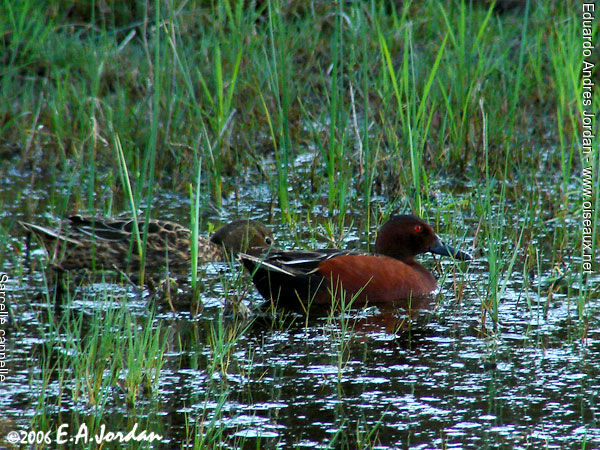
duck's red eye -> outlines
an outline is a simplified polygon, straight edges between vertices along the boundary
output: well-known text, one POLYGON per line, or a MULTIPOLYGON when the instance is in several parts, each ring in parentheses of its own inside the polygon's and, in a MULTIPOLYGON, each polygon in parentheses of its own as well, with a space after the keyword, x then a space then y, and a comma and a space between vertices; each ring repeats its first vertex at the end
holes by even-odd
POLYGON ((414 231, 418 233, 420 233, 424 230, 423 229, 422 225, 415 225, 414 227, 414 231))

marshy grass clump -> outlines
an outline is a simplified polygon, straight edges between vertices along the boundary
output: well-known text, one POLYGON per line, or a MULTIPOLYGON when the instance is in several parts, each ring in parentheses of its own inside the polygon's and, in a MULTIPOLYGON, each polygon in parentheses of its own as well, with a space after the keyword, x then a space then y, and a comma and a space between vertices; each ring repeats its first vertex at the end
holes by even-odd
MULTIPOLYGON (((94 427, 106 419, 117 429, 139 419, 183 446, 337 446, 351 448, 379 445, 456 446, 493 441, 506 446, 596 444, 597 367, 590 355, 598 340, 598 275, 584 276, 581 269, 582 70, 580 2, 394 1, 301 2, 224 0, 98 1, 25 0, 0 4, 0 270, 10 273, 11 329, 15 365, 30 393, 0 397, 0 409, 23 423, 46 430, 65 417, 94 427), (125 295, 111 282, 69 290, 61 312, 51 311, 54 300, 31 294, 44 289, 42 274, 27 271, 22 261, 26 251, 15 219, 38 223, 76 214, 113 216, 125 210, 134 216, 143 209, 130 250, 144 259, 149 218, 172 220, 189 227, 195 237, 207 224, 248 217, 271 223, 281 247, 309 248, 332 247, 369 249, 376 229, 395 213, 413 213, 427 220, 436 231, 475 254, 469 266, 424 259, 439 280, 440 291, 426 320, 387 323, 387 312, 362 312, 290 321, 277 313, 255 313, 262 321, 231 324, 216 311, 226 297, 250 305, 259 300, 245 275, 231 279, 229 267, 204 270, 192 255, 191 273, 209 274, 202 280, 191 277, 193 297, 204 310, 134 314, 130 308, 145 297, 125 295), (25 420, 14 408, 27 409, 25 420)), ((598 192, 594 192, 593 230, 598 231, 598 192)), ((600 113, 600 96, 594 90, 590 111, 600 113)), ((597 144, 592 158, 596 182, 599 161, 597 144)), ((593 233, 592 246, 597 251, 600 233, 593 233)), ((599 21, 591 24, 596 41, 599 21)), ((597 51, 590 61, 600 65, 597 51)))
POLYGON ((135 410, 137 404, 148 402, 157 392, 161 370, 163 366, 165 348, 164 333, 153 312, 141 319, 132 315, 123 305, 124 299, 106 297, 90 311, 83 306, 77 292, 73 298, 63 300, 60 311, 47 310, 45 325, 40 331, 41 341, 34 353, 34 360, 39 361, 39 367, 30 367, 30 384, 32 391, 38 393, 38 406, 31 426, 41 426, 50 422, 48 415, 56 413, 55 406, 79 411, 92 410, 98 417, 108 409, 114 408, 114 401, 120 399, 135 410))
POLYGON ((118 135, 137 195, 150 189, 154 177, 164 187, 185 192, 187 184, 196 179, 196 163, 201 162, 212 201, 219 207, 223 196, 234 188, 233 173, 243 175, 249 167, 261 164, 284 213, 297 199, 297 185, 305 181, 294 163, 301 154, 312 153, 311 193, 327 198, 326 209, 343 214, 346 208, 365 208, 353 200, 360 195, 368 206, 373 195, 397 196, 409 193, 416 213, 440 174, 476 179, 489 170, 493 176, 504 176, 506 157, 510 155, 508 175, 558 166, 567 178, 578 161, 570 155, 578 131, 578 108, 568 108, 579 92, 572 89, 580 64, 573 45, 558 45, 559 40, 575 32, 577 24, 571 16, 571 2, 536 3, 511 14, 499 15, 493 9, 470 3, 406 2, 400 5, 371 2, 312 2, 309 8, 272 1, 256 4, 240 2, 133 2, 99 4, 85 15, 81 4, 62 5, 50 0, 4 5, 6 69, 2 74, 5 141, 26 143, 21 159, 78 177, 73 201, 94 193, 83 205, 105 211, 108 199, 97 195, 110 189, 122 203, 114 137, 118 135), (532 146, 541 147, 550 139, 561 139, 558 153, 526 151, 532 146), (486 162, 483 141, 484 120, 490 151, 486 162), (534 130, 557 129, 561 136, 544 136, 534 130), (540 86, 549 86, 557 95, 545 96, 540 86), (517 134, 516 129, 530 129, 529 135, 517 134), (539 46, 542 37, 550 42, 539 46))

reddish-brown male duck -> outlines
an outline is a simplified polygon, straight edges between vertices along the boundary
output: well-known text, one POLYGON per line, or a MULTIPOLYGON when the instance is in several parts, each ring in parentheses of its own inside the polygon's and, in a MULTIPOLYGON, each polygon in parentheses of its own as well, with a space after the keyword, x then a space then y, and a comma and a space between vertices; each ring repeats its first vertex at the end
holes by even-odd
POLYGON ((437 286, 434 276, 414 259, 415 255, 426 252, 452 257, 461 260, 471 260, 470 255, 444 244, 429 225, 421 219, 412 215, 399 215, 393 217, 381 227, 376 240, 374 255, 347 250, 330 249, 314 251, 271 251, 264 255, 240 254, 240 259, 252 275, 253 281, 261 295, 276 305, 296 310, 306 310, 313 305, 327 305, 343 298, 347 304, 351 301, 354 306, 370 303, 396 303, 414 297, 430 294, 437 286))

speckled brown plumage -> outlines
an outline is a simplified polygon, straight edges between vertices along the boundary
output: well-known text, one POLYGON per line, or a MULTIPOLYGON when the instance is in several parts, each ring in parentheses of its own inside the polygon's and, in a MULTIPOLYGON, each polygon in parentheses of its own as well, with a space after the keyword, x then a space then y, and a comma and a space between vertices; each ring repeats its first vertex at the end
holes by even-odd
MULTIPOLYGON (((134 273, 140 270, 140 256, 137 249, 134 220, 130 219, 95 217, 87 217, 76 215, 62 221, 56 230, 25 222, 19 222, 37 237, 47 251, 52 264, 64 270, 86 269, 91 270, 116 270, 126 273, 134 273)), ((158 220, 149 220, 148 227, 145 270, 147 274, 164 273, 167 268, 170 273, 180 273, 189 271, 191 264, 191 231, 185 227, 174 222, 158 220)), ((273 239, 268 227, 254 220, 237 220, 216 231, 210 238, 198 237, 198 262, 221 261, 227 258, 227 253, 252 252, 254 248, 271 246, 273 239)), ((138 222, 141 237, 143 230, 143 217, 138 222)))

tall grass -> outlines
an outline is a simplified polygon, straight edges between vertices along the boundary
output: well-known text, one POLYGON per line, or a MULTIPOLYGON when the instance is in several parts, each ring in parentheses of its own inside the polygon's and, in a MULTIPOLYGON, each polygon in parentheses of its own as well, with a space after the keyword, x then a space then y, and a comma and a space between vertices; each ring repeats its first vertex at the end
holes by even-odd
POLYGON ((197 280, 198 266, 198 250, 200 203, 201 164, 201 159, 197 164, 198 166, 195 187, 195 193, 192 193, 192 187, 190 186, 190 200, 191 209, 190 213, 191 231, 190 255, 191 261, 191 284, 193 295, 193 300, 197 301, 199 292, 198 291, 199 284, 197 280))
MULTIPOLYGON (((268 119, 271 137, 274 149, 275 159, 277 167, 277 191, 281 210, 284 217, 290 220, 290 209, 288 195, 288 186, 289 154, 291 153, 290 120, 291 83, 289 55, 286 43, 288 31, 281 21, 281 6, 278 0, 268 0, 268 49, 264 49, 269 61, 267 80, 276 108, 277 128, 275 129, 270 118, 268 119)), ((263 105, 266 115, 270 116, 263 98, 263 105)))
POLYGON ((412 47, 412 38, 411 27, 405 26, 402 68, 401 86, 398 82, 392 62, 389 50, 381 31, 377 34, 387 70, 391 80, 400 118, 404 132, 408 142, 414 203, 413 209, 418 215, 422 215, 421 185, 424 181, 422 168, 423 154, 429 127, 432 119, 433 109, 425 116, 427 100, 434 79, 447 41, 447 35, 443 40, 426 83, 421 95, 415 96, 417 88, 414 76, 414 53, 412 47))
POLYGON ((574 20, 571 20, 552 30, 550 40, 556 47, 550 54, 553 73, 555 96, 557 100, 556 109, 556 121, 560 153, 561 185, 561 200, 566 211, 568 208, 569 198, 568 188, 573 172, 573 166, 576 156, 572 149, 577 147, 577 143, 579 124, 579 119, 583 113, 583 107, 581 102, 573 102, 573 98, 581 98, 582 88, 580 81, 580 77, 582 65, 581 51, 579 43, 575 37, 579 31, 579 24, 574 20), (558 46, 558 39, 564 39, 564 35, 568 35, 567 44, 558 46))
MULTIPOLYGON (((211 199, 220 208, 223 194, 236 185, 235 177, 224 177, 256 163, 269 169, 269 155, 274 157, 274 186, 280 209, 285 217, 299 198, 298 186, 306 176, 292 163, 298 154, 317 149, 312 180, 313 195, 322 196, 327 210, 342 216, 347 209, 369 209, 374 192, 393 198, 409 195, 414 212, 422 212, 423 198, 440 173, 478 175, 483 157, 480 138, 479 99, 484 98, 489 116, 493 171, 502 168, 504 153, 516 148, 515 170, 529 154, 522 151, 524 138, 514 132, 521 129, 550 74, 542 69, 550 64, 556 73, 560 114, 556 125, 570 124, 568 131, 559 129, 565 181, 572 156, 567 140, 575 136, 572 117, 566 115, 578 65, 573 65, 577 44, 571 35, 572 47, 554 46, 545 55, 538 45, 549 31, 547 25, 537 27, 549 7, 537 5, 524 10, 522 16, 498 17, 494 10, 460 2, 457 9, 435 1, 421 5, 405 3, 401 10, 375 3, 351 2, 328 7, 322 4, 298 12, 274 0, 255 11, 239 2, 216 2, 212 7, 195 9, 188 3, 152 3, 122 28, 111 29, 110 22, 127 23, 122 9, 114 8, 115 17, 89 33, 61 25, 68 20, 51 0, 48 15, 31 14, 32 24, 23 24, 32 2, 9 7, 5 26, 14 30, 8 51, 12 70, 2 72, 2 88, 10 106, 13 91, 20 94, 22 110, 40 111, 36 116, 11 114, 5 124, 12 124, 9 135, 26 136, 23 124, 42 126, 48 143, 44 152, 57 154, 62 168, 73 155, 88 170, 83 190, 76 189, 72 201, 93 209, 122 208, 126 201, 115 184, 116 198, 97 198, 90 204, 91 193, 106 186, 106 171, 116 174, 120 171, 105 144, 120 136, 138 205, 151 209, 155 180, 166 187, 183 190, 196 171, 193 162, 201 156, 211 199), (31 74, 45 66, 46 76, 29 78, 19 87, 16 66, 31 74), (88 57, 92 36, 95 41, 95 58, 88 57), (414 20, 426 10, 429 20, 414 20), (531 79, 523 76, 525 67, 535 75, 531 79), (35 87, 41 89, 41 96, 34 95, 35 87)), ((576 22, 555 20, 551 25, 550 40, 575 32, 576 22)))

